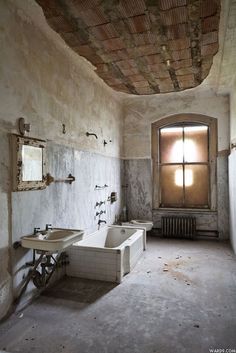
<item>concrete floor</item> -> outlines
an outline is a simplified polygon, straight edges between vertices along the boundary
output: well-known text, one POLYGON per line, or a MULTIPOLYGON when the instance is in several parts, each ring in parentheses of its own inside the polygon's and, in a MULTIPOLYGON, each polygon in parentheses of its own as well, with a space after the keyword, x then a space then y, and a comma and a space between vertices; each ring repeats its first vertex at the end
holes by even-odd
POLYGON ((23 315, 15 314, 0 326, 0 349, 10 352, 39 353, 101 353, 206 353, 212 349, 231 349, 231 353, 236 352, 236 259, 227 242, 206 241, 165 240, 151 237, 148 241, 148 248, 132 273, 126 276, 120 285, 95 281, 65 278, 48 290, 23 311, 23 315))

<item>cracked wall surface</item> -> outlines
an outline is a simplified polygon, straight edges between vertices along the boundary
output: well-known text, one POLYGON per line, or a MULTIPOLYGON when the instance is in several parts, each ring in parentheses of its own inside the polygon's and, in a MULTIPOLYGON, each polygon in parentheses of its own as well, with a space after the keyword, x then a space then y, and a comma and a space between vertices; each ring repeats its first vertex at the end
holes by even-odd
POLYGON ((121 177, 121 163, 119 158, 122 150, 122 106, 118 97, 115 97, 113 91, 102 82, 93 71, 90 64, 67 48, 62 39, 48 26, 40 8, 34 1, 1 1, 0 22, 0 41, 1 45, 0 84, 1 101, 0 114, 0 164, 0 216, 1 220, 0 235, 0 318, 6 313, 12 301, 12 295, 16 295, 28 269, 24 269, 25 262, 31 259, 32 253, 23 249, 13 250, 12 244, 24 235, 31 234, 34 227, 44 228, 46 223, 51 223, 55 226, 84 229, 88 232, 98 229, 95 206, 96 201, 103 201, 113 190, 118 192, 118 201, 113 205, 107 202, 105 219, 110 223, 114 222, 116 216, 120 213, 121 197, 120 189, 121 177), (71 172, 77 180, 71 185, 65 184, 51 185, 43 191, 11 192, 11 174, 9 133, 18 133, 17 121, 19 117, 24 117, 27 123, 31 124, 30 136, 47 140, 47 170, 56 178, 65 178, 71 172), (110 185, 103 193, 94 190, 96 184, 106 184, 110 185), (97 134, 98 138, 85 136, 87 131, 97 134), (63 134, 63 124, 67 133, 63 134), (108 142, 104 148, 104 139, 108 142))
MULTIPOLYGON (((150 143, 151 123, 165 116, 180 113, 197 113, 209 115, 218 119, 218 152, 227 151, 218 157, 218 179, 219 213, 211 214, 203 219, 203 226, 218 227, 222 238, 227 237, 228 208, 227 159, 226 155, 230 140, 235 142, 236 134, 236 88, 234 72, 236 61, 231 58, 230 53, 234 54, 232 19, 228 28, 226 15, 228 4, 234 4, 234 0, 222 2, 223 15, 221 19, 219 49, 207 78, 199 87, 184 92, 136 97, 129 95, 116 93, 103 82, 94 72, 94 68, 84 59, 70 50, 61 37, 49 27, 39 6, 32 0, 9 0, 1 3, 0 20, 0 41, 2 49, 0 59, 0 94, 1 99, 0 112, 0 216, 1 220, 0 235, 0 318, 6 313, 10 305, 25 272, 20 269, 22 264, 31 258, 30 253, 22 249, 17 252, 12 250, 12 243, 23 235, 32 231, 33 225, 42 227, 47 223, 53 222, 61 226, 85 227, 88 233, 96 229, 96 220, 93 216, 95 200, 100 202, 107 194, 94 194, 94 183, 108 183, 110 189, 104 192, 118 191, 119 202, 113 207, 107 207, 107 219, 111 224, 120 211, 122 201, 121 188, 123 165, 127 183, 131 185, 126 194, 131 217, 153 218, 157 226, 160 218, 152 210, 151 196, 152 192, 151 148, 150 143), (67 185, 52 185, 45 190, 16 193, 11 193, 11 175, 9 133, 17 133, 17 120, 22 115, 31 126, 30 136, 45 138, 48 142, 48 171, 62 177, 64 172, 75 172, 76 182, 70 189, 67 185), (98 134, 98 139, 85 137, 86 130, 98 134), (226 67, 228 80, 223 80, 226 67), (110 142, 104 147, 103 143, 104 139, 110 142), (66 135, 62 132, 65 123, 66 135), (225 29, 227 42, 224 43, 225 29), (225 45, 228 55, 224 55, 225 45), (124 164, 119 157, 125 158, 124 164), (229 29, 232 35, 227 35, 229 29), (230 104, 228 95, 230 91, 230 104)), ((233 155, 230 162, 230 195, 233 196, 235 161, 233 155)), ((235 233, 234 220, 236 199, 230 199, 231 230, 235 233)), ((236 237, 232 232, 234 244, 236 237)))

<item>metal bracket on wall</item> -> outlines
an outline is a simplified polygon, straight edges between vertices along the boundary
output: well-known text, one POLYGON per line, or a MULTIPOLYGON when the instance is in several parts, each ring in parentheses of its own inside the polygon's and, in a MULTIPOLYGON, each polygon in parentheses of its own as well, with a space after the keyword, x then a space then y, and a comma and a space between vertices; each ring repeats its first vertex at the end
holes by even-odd
POLYGON ((101 190, 106 188, 109 186, 106 184, 102 185, 104 186, 95 185, 95 190, 101 190))
POLYGON ((56 179, 52 176, 51 175, 50 173, 47 173, 46 178, 45 176, 46 182, 47 187, 49 185, 53 182, 57 183, 59 182, 63 182, 71 184, 75 181, 75 177, 71 174, 69 174, 67 178, 63 179, 56 179))
POLYGON ((231 143, 231 149, 236 149, 236 143, 231 143))
POLYGON ((23 136, 25 135, 25 132, 30 132, 30 125, 28 122, 26 125, 25 120, 23 117, 20 117, 18 121, 18 126, 20 134, 23 136))

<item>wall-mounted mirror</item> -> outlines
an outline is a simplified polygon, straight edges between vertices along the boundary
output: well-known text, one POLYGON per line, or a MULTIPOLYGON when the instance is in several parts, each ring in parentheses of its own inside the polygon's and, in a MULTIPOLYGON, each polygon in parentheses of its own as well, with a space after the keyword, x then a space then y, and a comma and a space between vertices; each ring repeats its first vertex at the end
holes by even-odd
POLYGON ((46 181, 44 177, 45 161, 45 155, 46 141, 27 137, 23 137, 18 135, 12 135, 12 139, 13 171, 13 191, 33 190, 42 189, 46 187, 46 181))

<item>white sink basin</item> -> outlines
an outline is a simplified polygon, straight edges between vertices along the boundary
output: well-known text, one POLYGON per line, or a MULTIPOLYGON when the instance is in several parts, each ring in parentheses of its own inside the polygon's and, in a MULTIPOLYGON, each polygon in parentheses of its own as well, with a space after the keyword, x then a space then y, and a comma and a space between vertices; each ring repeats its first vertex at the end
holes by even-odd
POLYGON ((29 248, 37 250, 49 251, 53 252, 59 251, 64 249, 76 242, 83 239, 84 230, 65 229, 59 228, 53 228, 52 230, 44 231, 40 232, 36 235, 23 236, 21 239, 21 243, 22 247, 29 248))

